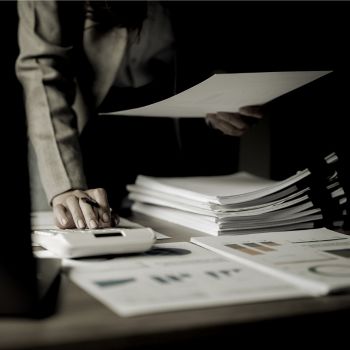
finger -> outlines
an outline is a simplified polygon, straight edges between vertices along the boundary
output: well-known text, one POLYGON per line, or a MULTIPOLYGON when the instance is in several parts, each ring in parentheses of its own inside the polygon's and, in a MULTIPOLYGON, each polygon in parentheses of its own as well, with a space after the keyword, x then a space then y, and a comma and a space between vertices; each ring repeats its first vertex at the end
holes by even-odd
POLYGON ((216 122, 218 119, 217 113, 208 113, 206 116, 206 122, 209 126, 213 126, 216 122))
POLYGON ((222 112, 218 112, 217 115, 217 119, 221 121, 223 121, 229 124, 230 124, 236 129, 243 131, 247 129, 248 129, 248 125, 242 120, 241 116, 237 113, 222 112))
POLYGON ((84 216, 82 212, 80 207, 78 198, 74 196, 69 196, 66 200, 66 204, 71 214, 74 221, 76 227, 80 229, 84 229, 86 227, 86 223, 84 219, 84 216))
POLYGON ((53 206, 53 210, 56 223, 56 226, 63 229, 65 228, 69 228, 73 225, 72 224, 74 225, 74 221, 73 221, 71 216, 67 214, 65 207, 61 204, 59 204, 53 206))
POLYGON ((110 225, 111 222, 110 209, 106 191, 102 188, 98 188, 87 192, 95 199, 99 206, 100 207, 96 210, 98 211, 99 218, 101 218, 103 223, 110 225))
POLYGON ((250 106, 244 106, 239 109, 239 113, 243 115, 260 119, 263 117, 262 106, 258 105, 252 105, 250 106))
POLYGON ((112 225, 114 226, 118 226, 120 222, 120 218, 118 214, 112 209, 111 208, 111 213, 112 225))
POLYGON ((98 202, 87 193, 89 191, 87 191, 82 195, 84 196, 77 196, 81 199, 79 200, 83 200, 86 204, 87 203, 93 207, 95 208, 99 208, 99 206, 98 202))
POLYGON ((96 229, 98 226, 98 218, 92 206, 86 202, 82 200, 84 197, 83 198, 79 198, 79 202, 80 208, 84 217, 85 222, 90 229, 96 229))
POLYGON ((76 226, 74 222, 73 218, 71 214, 68 210, 66 210, 66 214, 68 218, 69 221, 66 228, 75 228, 76 226))
POLYGON ((212 127, 213 125, 214 119, 215 121, 216 114, 212 113, 210 113, 206 114, 206 116, 205 121, 208 126, 212 127))
POLYGON ((244 130, 241 130, 234 127, 233 125, 221 120, 216 120, 213 124, 213 128, 220 130, 222 132, 227 135, 232 136, 242 136, 244 132, 244 130))

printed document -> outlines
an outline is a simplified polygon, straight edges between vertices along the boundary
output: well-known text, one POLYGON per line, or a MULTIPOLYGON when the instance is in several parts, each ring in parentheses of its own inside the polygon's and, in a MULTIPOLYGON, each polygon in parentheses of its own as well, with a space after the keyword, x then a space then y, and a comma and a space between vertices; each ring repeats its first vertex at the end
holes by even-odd
POLYGON ((240 263, 228 259, 202 248, 187 242, 178 243, 165 243, 156 245, 154 249, 138 257, 115 259, 111 262, 101 261, 93 267, 94 263, 77 265, 73 264, 68 270, 69 277, 78 285, 121 316, 130 316, 167 311, 245 303, 310 296, 310 293, 282 280, 264 273, 240 263))
POLYGON ((318 229, 264 233, 235 236, 205 237, 191 238, 192 242, 236 261, 294 284, 317 296, 346 291, 350 291, 350 237, 325 228, 318 229))

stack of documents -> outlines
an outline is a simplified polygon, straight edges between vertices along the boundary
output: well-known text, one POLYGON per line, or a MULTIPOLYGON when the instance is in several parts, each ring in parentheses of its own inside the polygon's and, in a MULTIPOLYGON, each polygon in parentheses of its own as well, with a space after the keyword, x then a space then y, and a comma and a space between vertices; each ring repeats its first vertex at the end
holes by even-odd
POLYGON ((333 153, 324 159, 323 170, 314 175, 308 168, 282 181, 274 181, 258 177, 248 173, 242 172, 230 175, 218 176, 167 178, 161 178, 139 175, 134 185, 128 185, 129 197, 134 203, 132 207, 134 211, 155 217, 213 235, 252 233, 256 232, 304 229, 326 226, 331 227, 341 227, 346 212, 343 207, 347 200, 340 184, 334 165, 337 161, 337 156, 333 153))

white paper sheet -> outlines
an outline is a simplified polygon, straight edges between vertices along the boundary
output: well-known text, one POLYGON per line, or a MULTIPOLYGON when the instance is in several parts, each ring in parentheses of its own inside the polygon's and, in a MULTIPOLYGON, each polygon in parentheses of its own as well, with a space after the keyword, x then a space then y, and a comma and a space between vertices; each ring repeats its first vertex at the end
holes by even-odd
POLYGON ((268 72, 256 73, 216 74, 208 79, 193 87, 170 98, 144 107, 115 112, 106 114, 113 115, 137 116, 160 117, 205 117, 207 113, 214 113, 219 111, 236 112, 240 107, 248 105, 263 104, 302 86, 315 80, 331 72, 332 71, 296 71, 292 72, 268 72))
POLYGON ((185 198, 199 202, 225 205, 230 204, 236 204, 260 199, 282 190, 297 183, 311 174, 309 170, 306 169, 282 181, 274 181, 260 177, 244 172, 239 172, 230 175, 212 176, 182 177, 155 177, 139 175, 136 180, 136 185, 152 190, 158 191, 167 194, 185 198))
POLYGON ((69 275, 72 280, 107 306, 122 316, 130 316, 158 312, 243 303, 309 296, 309 294, 290 284, 250 268, 239 263, 233 262, 218 255, 189 243, 182 243, 157 244, 159 251, 153 256, 146 256, 134 259, 114 261, 109 266, 102 262, 99 271, 87 269, 72 268, 69 275), (164 249, 164 255, 160 252, 164 249))
POLYGON ((285 232, 276 232, 253 234, 242 236, 200 237, 191 239, 192 242, 229 258, 290 282, 316 295, 324 295, 335 291, 350 290, 350 237, 327 229, 326 228, 285 232))

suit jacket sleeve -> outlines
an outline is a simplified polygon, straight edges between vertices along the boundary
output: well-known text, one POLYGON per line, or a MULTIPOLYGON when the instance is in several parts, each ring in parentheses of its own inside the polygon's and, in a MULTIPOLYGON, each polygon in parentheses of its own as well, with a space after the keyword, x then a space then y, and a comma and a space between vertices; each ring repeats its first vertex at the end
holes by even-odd
POLYGON ((16 64, 17 75, 23 87, 28 126, 29 137, 33 145, 37 156, 40 175, 49 201, 55 196, 71 189, 86 189, 86 183, 84 175, 78 136, 77 118, 72 106, 76 95, 75 72, 73 55, 75 44, 83 30, 83 1, 78 5, 70 6, 69 2, 51 1, 18 1, 19 27, 19 42, 20 52, 16 64))

